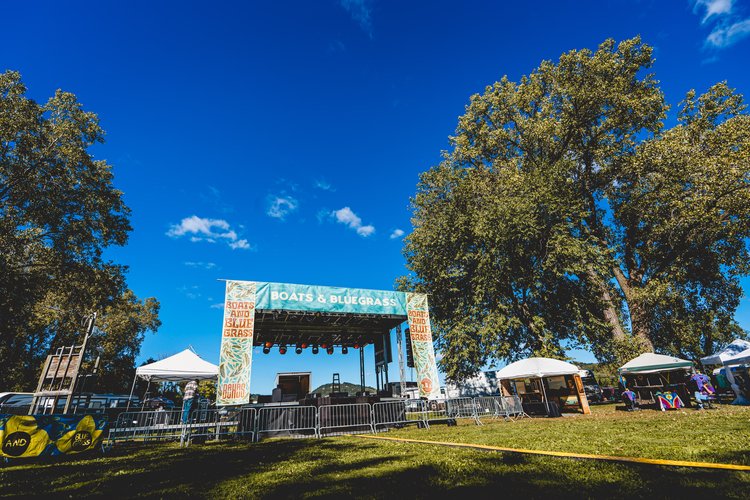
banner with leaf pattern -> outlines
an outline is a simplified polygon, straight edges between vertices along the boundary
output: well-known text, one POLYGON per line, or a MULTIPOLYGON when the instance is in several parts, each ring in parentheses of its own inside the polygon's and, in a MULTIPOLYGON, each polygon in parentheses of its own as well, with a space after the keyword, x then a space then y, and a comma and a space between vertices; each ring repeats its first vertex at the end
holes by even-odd
POLYGON ((106 417, 87 415, 34 415, 30 416, 12 415, 0 415, 0 456, 8 458, 24 458, 79 453, 95 449, 100 445, 108 425, 106 417))
POLYGON ((426 397, 432 399, 440 397, 440 386, 432 338, 427 295, 414 293, 406 293, 406 307, 412 345, 413 357, 416 371, 420 397, 426 397))
POLYGON ((221 406, 245 404, 249 402, 250 394, 250 382, 254 328, 256 293, 256 283, 243 281, 227 281, 225 299, 224 316, 220 354, 219 372, 216 405, 221 406))

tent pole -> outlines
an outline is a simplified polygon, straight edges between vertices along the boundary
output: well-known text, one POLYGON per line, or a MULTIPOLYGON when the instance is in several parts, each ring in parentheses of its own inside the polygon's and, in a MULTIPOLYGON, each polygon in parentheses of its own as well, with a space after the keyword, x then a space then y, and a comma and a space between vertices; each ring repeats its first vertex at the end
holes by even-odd
POLYGON ((141 411, 144 411, 145 407, 146 396, 148 395, 148 391, 150 387, 150 381, 151 381, 150 377, 146 380, 148 380, 146 391, 145 390, 143 401, 142 403, 142 407, 141 411))
POLYGON ((137 379, 137 372, 134 376, 133 384, 132 384, 130 393, 127 404, 126 411, 126 412, 130 410, 129 409, 135 386, 137 379))
POLYGON ((539 380, 542 390, 543 396, 549 417, 550 410, 549 407, 549 403, 544 386, 543 381, 543 377, 540 377, 539 380))

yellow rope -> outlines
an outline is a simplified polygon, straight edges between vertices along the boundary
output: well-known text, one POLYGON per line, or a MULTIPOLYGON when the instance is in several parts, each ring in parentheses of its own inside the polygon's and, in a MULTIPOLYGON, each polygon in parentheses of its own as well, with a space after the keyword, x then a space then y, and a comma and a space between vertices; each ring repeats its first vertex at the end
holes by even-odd
POLYGON ((367 435, 360 434, 355 436, 360 438, 399 442, 425 444, 479 449, 484 450, 506 452, 541 455, 560 457, 589 459, 609 461, 671 466, 702 468, 721 469, 739 471, 750 471, 750 466, 744 465, 704 462, 698 462, 631 457, 626 457, 603 455, 536 450, 509 448, 477 444, 432 441, 367 435))

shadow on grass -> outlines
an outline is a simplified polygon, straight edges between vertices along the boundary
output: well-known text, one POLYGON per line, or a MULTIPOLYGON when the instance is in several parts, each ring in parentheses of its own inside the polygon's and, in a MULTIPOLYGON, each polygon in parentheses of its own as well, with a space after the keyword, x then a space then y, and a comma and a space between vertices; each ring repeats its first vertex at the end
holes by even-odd
POLYGON ((108 456, 68 462, 10 465, 0 469, 0 495, 55 496, 86 495, 163 497, 168 496, 205 497, 395 497, 438 497, 476 494, 497 496, 554 497, 690 497, 709 494, 711 498, 727 497, 746 498, 750 495, 750 473, 715 470, 674 468, 531 456, 399 443, 363 442, 353 438, 333 438, 320 440, 271 440, 259 443, 195 445, 187 449, 161 444, 119 446, 108 456))

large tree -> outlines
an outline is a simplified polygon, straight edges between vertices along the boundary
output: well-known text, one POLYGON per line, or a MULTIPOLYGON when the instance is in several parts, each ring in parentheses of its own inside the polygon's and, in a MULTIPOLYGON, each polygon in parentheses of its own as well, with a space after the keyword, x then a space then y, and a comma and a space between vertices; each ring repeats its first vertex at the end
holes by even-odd
POLYGON ((125 245, 130 230, 128 209, 122 199, 122 193, 113 187, 111 165, 94 158, 88 149, 104 138, 96 115, 84 110, 73 94, 59 91, 43 105, 26 96, 26 89, 17 72, 0 73, 0 364, 3 368, 3 388, 31 389, 35 384, 42 361, 51 348, 79 341, 82 319, 92 312, 98 312, 101 333, 94 343, 101 348, 105 362, 103 370, 104 389, 120 389, 118 377, 132 368, 145 332, 159 327, 158 303, 153 297, 141 302, 127 287, 124 276, 126 268, 103 259, 103 250, 110 245, 125 245))
POLYGON ((699 98, 689 93, 677 126, 665 132, 662 124, 668 109, 654 76, 647 72, 653 62, 651 48, 636 38, 617 44, 608 39, 595 51, 570 51, 556 63, 546 61, 516 84, 505 77, 471 99, 441 163, 422 175, 413 203, 413 233, 407 238, 405 252, 411 275, 405 279, 409 286, 430 292, 439 345, 444 349, 443 365, 450 377, 465 375, 488 361, 530 354, 559 353, 567 346, 589 346, 603 361, 650 349, 693 355, 711 351, 716 343, 740 332, 732 318, 740 292, 736 278, 747 272, 748 256, 745 240, 748 236, 748 123, 739 97, 721 83, 699 98))

